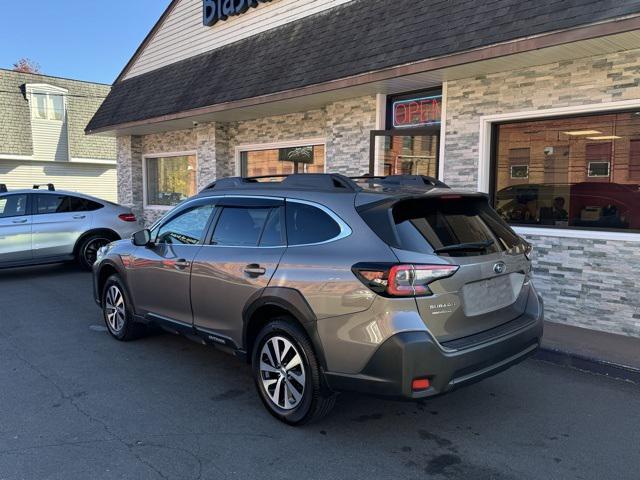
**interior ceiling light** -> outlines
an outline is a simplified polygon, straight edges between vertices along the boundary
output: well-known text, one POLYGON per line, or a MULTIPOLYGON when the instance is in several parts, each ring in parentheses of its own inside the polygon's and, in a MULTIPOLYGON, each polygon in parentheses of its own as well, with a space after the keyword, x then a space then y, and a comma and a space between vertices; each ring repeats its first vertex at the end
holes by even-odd
POLYGON ((595 135, 603 133, 601 131, 593 130, 575 130, 573 131, 568 131, 562 132, 565 134, 571 136, 578 136, 595 135))
POLYGON ((609 135, 607 136, 591 136, 587 137, 587 139, 592 140, 612 140, 621 139, 622 137, 615 135, 609 135))

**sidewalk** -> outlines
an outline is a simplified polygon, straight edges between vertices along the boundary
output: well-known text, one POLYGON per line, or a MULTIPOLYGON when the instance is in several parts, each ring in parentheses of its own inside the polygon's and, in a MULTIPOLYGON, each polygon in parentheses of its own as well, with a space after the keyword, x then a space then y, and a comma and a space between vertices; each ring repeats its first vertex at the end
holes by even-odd
POLYGON ((545 330, 541 349, 537 355, 540 359, 618 378, 640 384, 640 338, 619 335, 550 322, 545 322, 545 330))

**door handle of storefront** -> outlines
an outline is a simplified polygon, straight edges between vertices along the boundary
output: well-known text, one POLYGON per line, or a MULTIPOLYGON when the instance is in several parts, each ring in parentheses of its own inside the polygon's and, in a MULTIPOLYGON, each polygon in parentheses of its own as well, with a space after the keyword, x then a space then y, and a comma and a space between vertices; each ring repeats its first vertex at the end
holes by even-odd
POLYGON ((15 219, 17 220, 13 220, 12 223, 17 224, 23 224, 27 223, 28 219, 15 219))
POLYGON ((256 277, 259 276, 263 275, 266 273, 266 269, 259 266, 261 265, 257 264, 248 264, 244 269, 244 271, 247 275, 256 277))
POLYGON ((187 268, 191 265, 191 263, 185 259, 179 259, 174 262, 174 267, 179 270, 183 270, 187 268))

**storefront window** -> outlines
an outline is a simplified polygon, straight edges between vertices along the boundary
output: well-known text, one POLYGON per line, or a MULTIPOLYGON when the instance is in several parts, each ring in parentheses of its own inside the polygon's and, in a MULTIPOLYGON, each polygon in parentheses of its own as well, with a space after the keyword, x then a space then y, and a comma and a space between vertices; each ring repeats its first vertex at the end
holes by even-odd
POLYGON ((437 178, 438 174, 438 164, 440 132, 440 126, 442 118, 442 95, 440 90, 430 90, 390 96, 387 99, 387 113, 386 130, 372 132, 371 157, 370 173, 376 173, 381 176, 398 175, 422 175, 437 178))
POLYGON ((241 172, 243 177, 256 177, 274 175, 284 175, 298 173, 325 173, 325 149, 324 145, 309 145, 283 148, 245 151, 241 153, 241 172))
POLYGON ((529 121, 497 125, 494 163, 495 206, 500 215, 513 225, 535 225, 560 228, 584 228, 618 230, 640 230, 640 112, 626 112, 569 118, 529 121))
POLYGON ((146 205, 173 206, 196 194, 196 155, 186 155, 184 156, 177 156, 146 158, 146 205))

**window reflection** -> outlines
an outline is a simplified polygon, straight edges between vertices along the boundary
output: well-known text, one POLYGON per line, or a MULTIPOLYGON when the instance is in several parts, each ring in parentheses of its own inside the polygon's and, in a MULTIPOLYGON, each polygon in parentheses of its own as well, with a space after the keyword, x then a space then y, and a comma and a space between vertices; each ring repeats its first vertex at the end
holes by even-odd
POLYGON ((503 124, 497 126, 497 142, 495 168, 496 190, 496 208, 502 217, 512 224, 605 229, 640 229, 640 111, 503 124))

